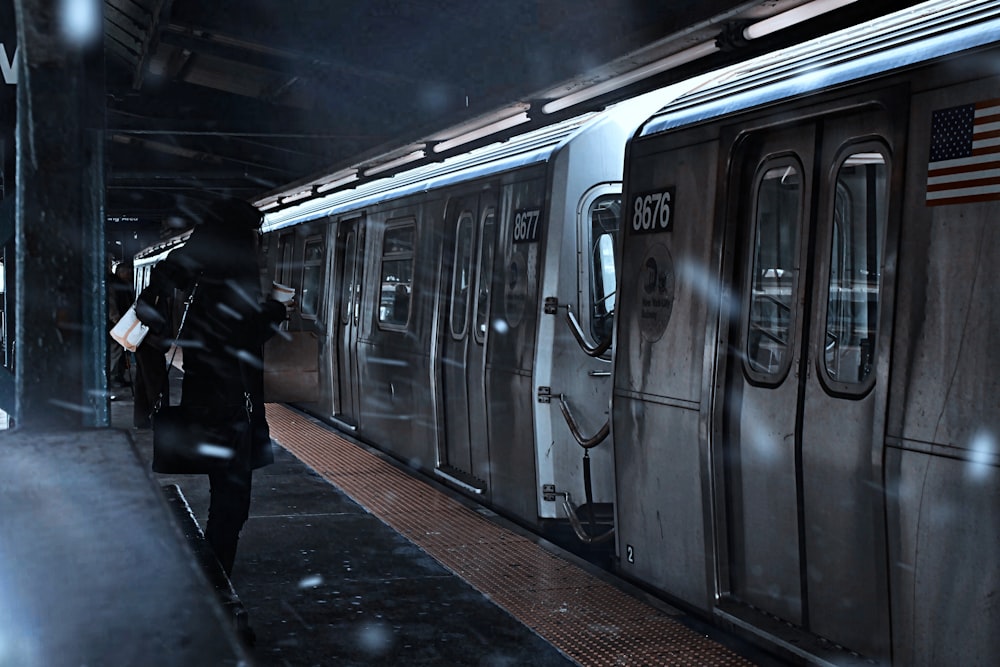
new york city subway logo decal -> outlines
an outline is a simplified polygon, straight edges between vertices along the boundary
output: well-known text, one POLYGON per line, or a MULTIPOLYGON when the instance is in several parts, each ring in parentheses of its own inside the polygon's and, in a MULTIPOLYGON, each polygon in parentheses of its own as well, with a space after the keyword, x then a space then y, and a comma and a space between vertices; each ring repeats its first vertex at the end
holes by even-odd
POLYGON ((635 234, 663 232, 672 230, 672 215, 675 199, 675 187, 671 186, 657 191, 636 194, 632 200, 631 213, 631 232, 635 234))
POLYGON ((639 321, 639 328, 643 338, 650 342, 658 341, 662 336, 669 322, 675 298, 675 276, 673 260, 666 246, 661 243, 654 243, 648 248, 645 256, 635 270, 636 274, 639 321))

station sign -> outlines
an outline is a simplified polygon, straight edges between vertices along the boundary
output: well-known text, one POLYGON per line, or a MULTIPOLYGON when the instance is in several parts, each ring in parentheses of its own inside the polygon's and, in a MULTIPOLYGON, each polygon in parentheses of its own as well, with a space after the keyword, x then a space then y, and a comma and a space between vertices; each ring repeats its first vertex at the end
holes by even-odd
POLYGON ((162 222, 160 218, 156 218, 147 216, 132 215, 126 214, 106 215, 106 224, 112 226, 147 226, 152 225, 159 226, 162 222))
POLYGON ((0 167, 3 171, 0 175, 3 191, 0 196, 12 195, 14 191, 14 177, 16 142, 17 89, 19 50, 17 40, 14 5, 12 0, 0 0, 0 75, 2 79, 0 86, 0 167))

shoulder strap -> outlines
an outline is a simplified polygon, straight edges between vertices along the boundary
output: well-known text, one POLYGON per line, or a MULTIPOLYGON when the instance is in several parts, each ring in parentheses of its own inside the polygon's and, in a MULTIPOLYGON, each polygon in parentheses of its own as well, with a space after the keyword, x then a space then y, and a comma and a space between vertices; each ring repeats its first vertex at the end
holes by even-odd
MULTIPOLYGON (((187 315, 196 293, 198 285, 197 280, 193 286, 191 291, 186 300, 180 323, 176 334, 174 338, 175 342, 172 346, 171 354, 169 359, 166 363, 168 378, 169 378, 169 370, 173 364, 177 349, 176 341, 179 340, 185 324, 187 315)), ((164 390, 161 390, 152 408, 151 416, 157 414, 162 407, 164 394, 164 390)), ((169 379, 166 384, 169 389, 169 379)))

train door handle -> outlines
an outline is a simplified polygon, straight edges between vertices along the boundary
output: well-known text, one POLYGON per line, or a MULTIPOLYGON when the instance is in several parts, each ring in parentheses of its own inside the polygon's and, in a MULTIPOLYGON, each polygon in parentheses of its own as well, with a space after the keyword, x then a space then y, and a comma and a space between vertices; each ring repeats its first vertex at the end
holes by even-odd
POLYGON ((581 348, 588 356, 595 357, 600 357, 611 347, 613 338, 610 334, 607 339, 594 346, 589 345, 585 338, 583 330, 568 304, 566 306, 567 310, 566 319, 572 333, 581 348))
POLYGON ((580 446, 586 449, 592 448, 598 445, 606 439, 610 432, 610 424, 607 419, 600 429, 592 436, 588 437, 582 434, 565 398, 561 393, 557 395, 560 402, 560 408, 569 429, 574 438, 580 446))

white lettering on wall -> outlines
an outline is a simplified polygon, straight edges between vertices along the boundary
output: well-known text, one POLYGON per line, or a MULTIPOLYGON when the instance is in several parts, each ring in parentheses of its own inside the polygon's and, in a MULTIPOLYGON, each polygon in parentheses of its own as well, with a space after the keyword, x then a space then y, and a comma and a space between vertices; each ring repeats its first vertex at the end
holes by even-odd
POLYGON ((3 78, 6 84, 15 86, 18 82, 18 66, 19 48, 15 48, 12 58, 8 59, 7 52, 4 44, 0 42, 0 71, 2 71, 3 78))

